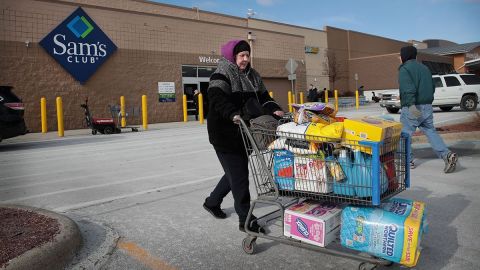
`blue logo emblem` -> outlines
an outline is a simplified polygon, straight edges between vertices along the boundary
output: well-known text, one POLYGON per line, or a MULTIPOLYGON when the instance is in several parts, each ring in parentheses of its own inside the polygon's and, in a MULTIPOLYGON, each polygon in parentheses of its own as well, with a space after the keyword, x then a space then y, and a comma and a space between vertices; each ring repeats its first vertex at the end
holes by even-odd
POLYGON ((77 80, 82 84, 86 82, 105 61, 116 51, 117 47, 86 13, 83 9, 79 7, 68 17, 50 33, 40 41, 40 45, 54 58, 77 80))
POLYGON ((299 218, 297 217, 295 222, 296 222, 297 227, 297 231, 303 236, 308 239, 309 238, 309 234, 307 226, 307 224, 299 218))

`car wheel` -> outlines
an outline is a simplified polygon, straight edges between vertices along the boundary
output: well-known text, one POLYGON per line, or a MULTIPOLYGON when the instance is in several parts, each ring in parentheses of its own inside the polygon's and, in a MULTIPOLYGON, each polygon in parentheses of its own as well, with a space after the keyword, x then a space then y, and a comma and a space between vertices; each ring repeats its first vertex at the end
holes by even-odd
POLYGON ((453 106, 443 106, 439 108, 442 109, 440 110, 447 112, 452 110, 453 108, 453 106))
POLYGON ((104 128, 104 134, 112 134, 113 132, 113 128, 109 126, 108 126, 104 128))
POLYGON ((390 113, 394 114, 398 113, 399 109, 400 108, 388 108, 387 106, 386 110, 390 113))
POLYGON ((462 97, 461 104, 460 104, 462 109, 465 111, 471 111, 476 110, 477 106, 477 97, 472 95, 465 95, 467 96, 462 97))

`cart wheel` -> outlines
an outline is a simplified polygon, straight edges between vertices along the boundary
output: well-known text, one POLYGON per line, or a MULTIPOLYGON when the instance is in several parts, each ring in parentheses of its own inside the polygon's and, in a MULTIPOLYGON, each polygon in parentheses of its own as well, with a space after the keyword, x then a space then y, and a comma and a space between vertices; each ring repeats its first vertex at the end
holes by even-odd
POLYGON ((93 134, 91 135, 96 135, 97 134, 97 130, 96 129, 92 129, 91 133, 93 134))
POLYGON ((358 269, 361 270, 373 270, 377 268, 377 265, 366 262, 363 262, 359 264, 358 269))
POLYGON ((244 238, 242 244, 244 252, 250 255, 254 253, 256 245, 256 238, 249 237, 245 237, 247 238, 244 238))
POLYGON ((113 128, 109 126, 108 126, 104 128, 104 134, 112 134, 113 132, 113 128))

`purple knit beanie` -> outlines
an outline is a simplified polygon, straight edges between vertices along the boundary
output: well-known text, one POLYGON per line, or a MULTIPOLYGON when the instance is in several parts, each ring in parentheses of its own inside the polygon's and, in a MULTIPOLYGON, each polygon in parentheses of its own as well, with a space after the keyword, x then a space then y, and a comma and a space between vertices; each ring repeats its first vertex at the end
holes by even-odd
POLYGON ((242 40, 232 40, 230 41, 229 41, 221 47, 221 52, 222 56, 228 60, 233 63, 235 63, 235 55, 240 52, 242 51, 246 51, 250 52, 250 47, 248 43, 246 41, 242 40))

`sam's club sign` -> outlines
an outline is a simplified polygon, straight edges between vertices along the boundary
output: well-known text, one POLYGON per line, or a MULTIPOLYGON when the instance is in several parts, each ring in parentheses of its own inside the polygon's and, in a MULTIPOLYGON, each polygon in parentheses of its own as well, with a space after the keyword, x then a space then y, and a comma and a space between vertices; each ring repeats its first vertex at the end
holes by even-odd
POLYGON ((116 51, 117 47, 86 13, 83 9, 79 7, 57 27, 44 38, 40 41, 40 45, 54 58, 77 80, 81 83, 85 83, 106 60, 111 55, 116 51))

